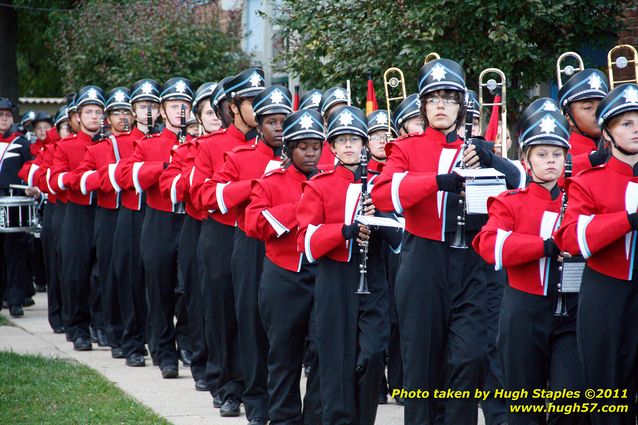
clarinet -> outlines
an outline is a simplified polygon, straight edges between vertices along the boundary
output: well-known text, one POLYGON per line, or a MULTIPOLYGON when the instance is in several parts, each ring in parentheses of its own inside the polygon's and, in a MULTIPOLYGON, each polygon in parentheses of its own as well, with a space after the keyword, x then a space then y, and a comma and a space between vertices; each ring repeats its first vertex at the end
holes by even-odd
MULTIPOLYGON (((362 295, 366 295, 370 294, 367 282, 367 270, 368 248, 368 241, 365 241, 360 247, 360 253, 361 255, 359 267, 359 283, 355 294, 362 295)), ((366 200, 369 199, 369 195, 367 186, 368 174, 367 166, 368 160, 366 148, 364 147, 362 150, 360 158, 361 178, 360 214, 363 214, 366 200)))
MULTIPOLYGON (((558 265, 561 278, 557 285, 557 290, 558 294, 554 316, 562 316, 564 317, 569 316, 567 309, 565 293, 562 290, 562 276, 563 264, 558 265)), ((565 189, 562 189, 562 201, 558 227, 562 224, 568 203, 567 193, 565 189)), ((572 165, 571 154, 568 153, 565 164, 565 178, 568 178, 572 176, 572 165)))
POLYGON ((147 131, 146 135, 148 136, 152 134, 152 130, 153 124, 151 108, 149 107, 147 110, 147 131))
MULTIPOLYGON (((459 195, 458 206, 457 224, 454 239, 450 246, 453 248, 462 249, 467 249, 468 247, 466 241, 466 202, 465 195, 459 195)), ((473 115, 468 107, 466 114, 465 127, 465 136, 461 154, 461 168, 466 168, 463 159, 466 150, 469 146, 469 141, 472 135, 473 121, 473 115)), ((469 104, 469 101, 466 94, 466 103, 469 104)))
POLYGON ((178 138, 179 139, 179 143, 182 144, 186 141, 186 110, 185 105, 181 105, 180 118, 180 130, 178 138))
POLYGON ((106 136, 105 123, 105 115, 103 114, 101 119, 100 124, 99 136, 100 140, 104 140, 106 136))
POLYGON ((130 126, 129 121, 130 120, 126 119, 124 121, 124 132, 127 133, 130 131, 130 126))

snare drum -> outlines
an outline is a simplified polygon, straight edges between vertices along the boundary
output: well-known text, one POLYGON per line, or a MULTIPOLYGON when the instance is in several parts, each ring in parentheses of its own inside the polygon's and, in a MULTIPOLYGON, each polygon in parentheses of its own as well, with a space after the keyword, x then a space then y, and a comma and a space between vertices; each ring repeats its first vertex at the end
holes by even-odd
POLYGON ((37 208, 36 203, 33 198, 22 196, 5 196, 0 198, 0 233, 34 232, 36 230, 37 212, 37 208))

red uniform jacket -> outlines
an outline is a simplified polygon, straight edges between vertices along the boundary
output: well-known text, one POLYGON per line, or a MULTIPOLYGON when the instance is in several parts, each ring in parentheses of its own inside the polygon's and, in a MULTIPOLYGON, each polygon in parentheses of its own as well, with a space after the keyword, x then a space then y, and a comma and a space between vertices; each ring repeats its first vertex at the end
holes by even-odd
POLYGON ((325 170, 332 170, 335 166, 335 161, 336 157, 335 156, 330 149, 330 146, 327 140, 324 140, 322 150, 320 158, 318 162, 318 168, 325 170))
POLYGON ((197 139, 181 144, 173 154, 171 162, 161 175, 159 180, 160 190, 164 197, 169 197, 172 203, 185 202, 185 212, 190 216, 198 220, 204 219, 207 215, 203 211, 195 208, 190 197, 190 185, 193 174, 193 168, 198 144, 197 139))
POLYGON ((37 155, 41 150, 44 146, 45 142, 38 139, 33 143, 29 146, 30 151, 32 156, 36 158, 37 155))
POLYGON ((135 211, 140 211, 142 204, 142 194, 136 192, 133 182, 128 174, 129 179, 127 181, 123 171, 132 169, 125 166, 130 162, 134 152, 136 142, 144 138, 145 134, 136 127, 129 133, 117 136, 114 141, 110 137, 109 142, 114 152, 119 152, 120 160, 113 164, 108 166, 107 175, 110 185, 114 191, 120 193, 121 204, 128 209, 135 211))
POLYGON ((572 254, 580 254, 587 259, 587 265, 598 272, 621 280, 631 280, 633 276, 636 239, 636 232, 632 231, 628 217, 628 213, 636 212, 638 208, 638 177, 630 166, 612 156, 606 164, 582 172, 579 176, 568 179, 568 206, 564 222, 557 234, 558 245, 564 250, 572 254))
POLYGON ((100 207, 110 209, 117 209, 120 204, 119 192, 115 191, 109 179, 108 174, 109 166, 115 164, 115 155, 113 149, 113 145, 111 139, 106 139, 94 145, 87 147, 85 155, 81 163, 76 170, 75 173, 80 175, 80 190, 85 194, 95 191, 97 194, 97 203, 100 207))
POLYGON ((89 205, 93 203, 93 198, 91 193, 83 194, 80 187, 81 174, 74 173, 85 155, 86 148, 95 144, 91 136, 81 131, 80 131, 75 138, 66 138, 59 142, 54 153, 53 164, 51 168, 51 175, 49 179, 49 183, 54 192, 59 193, 66 191, 68 197, 68 201, 80 205, 89 205))
POLYGON ((230 151, 238 146, 245 145, 251 145, 253 141, 246 141, 246 136, 232 124, 226 129, 222 129, 204 138, 200 138, 199 145, 195 159, 191 188, 191 199, 195 207, 203 211, 208 211, 208 216, 223 224, 234 226, 237 220, 236 211, 230 210, 224 214, 219 210, 211 210, 211 208, 207 208, 202 195, 202 191, 205 181, 212 179, 215 172, 221 169, 225 158, 225 153, 230 151))
POLYGON ((553 200, 550 191, 535 183, 530 183, 527 188, 504 193, 488 200, 489 220, 472 242, 474 249, 490 264, 495 264, 495 270, 506 269, 510 286, 528 293, 538 295, 547 295, 550 263, 550 259, 544 256, 544 240, 552 236, 559 223, 560 210, 562 205, 562 195, 553 200))
POLYGON ((428 126, 425 132, 408 134, 386 145, 389 160, 384 164, 381 174, 375 178, 371 195, 375 206, 381 211, 403 213, 407 224, 405 230, 417 236, 431 240, 444 241, 446 220, 447 192, 439 191, 436 179, 437 174, 445 174, 450 172, 454 165, 460 158, 462 141, 458 138, 449 144, 444 134, 428 126))
POLYGON ((159 183, 160 176, 164 170, 164 163, 170 163, 173 152, 178 148, 179 142, 176 134, 166 128, 162 132, 139 140, 135 142, 135 151, 128 161, 122 163, 121 177, 127 187, 132 182, 133 186, 138 194, 146 192, 148 206, 157 210, 167 212, 173 212, 176 204, 172 202, 170 197, 163 196, 160 190, 159 183))
MULTIPOLYGON (((33 178, 34 184, 36 184, 41 191, 48 194, 48 200, 50 201, 53 199, 62 203, 67 203, 67 193, 64 191, 57 193, 55 191, 51 185, 51 168, 53 164, 54 155, 61 140, 58 140, 50 144, 45 145, 42 155, 42 161, 39 167, 35 172, 33 178)), ((70 138, 75 138, 73 134, 70 138)))
POLYGON ((200 198, 203 206, 207 209, 217 210, 225 215, 232 211, 236 212, 238 225, 244 232, 244 210, 250 199, 252 180, 259 178, 269 171, 280 168, 281 158, 275 156, 274 150, 263 142, 258 141, 255 145, 239 146, 227 154, 223 165, 214 175, 212 179, 204 182, 200 190, 200 198))
POLYGON ((250 203, 245 211, 245 230, 247 235, 265 242, 266 254, 270 261, 282 268, 296 272, 300 271, 303 255, 297 249, 297 236, 298 222, 296 212, 302 192, 302 185, 307 180, 306 175, 302 173, 294 166, 290 166, 286 169, 279 169, 269 172, 261 179, 253 181, 250 203))
POLYGON ((52 158, 54 144, 61 139, 55 127, 54 127, 47 131, 45 140, 41 148, 33 160, 25 163, 18 174, 20 178, 24 180, 30 187, 37 187, 42 191, 40 192, 48 193, 48 202, 54 203, 56 202, 56 198, 55 194, 50 194, 44 178, 46 170, 41 167, 49 150, 52 158))
POLYGON ((342 232, 343 225, 352 223, 359 206, 359 200, 361 192, 361 182, 355 182, 355 174, 341 165, 332 170, 315 176, 310 181, 303 184, 303 194, 297 208, 297 216, 299 223, 299 230, 297 238, 297 248, 299 252, 304 252, 310 262, 314 262, 321 257, 326 256, 336 261, 345 262, 350 261, 353 241, 344 239, 342 232))

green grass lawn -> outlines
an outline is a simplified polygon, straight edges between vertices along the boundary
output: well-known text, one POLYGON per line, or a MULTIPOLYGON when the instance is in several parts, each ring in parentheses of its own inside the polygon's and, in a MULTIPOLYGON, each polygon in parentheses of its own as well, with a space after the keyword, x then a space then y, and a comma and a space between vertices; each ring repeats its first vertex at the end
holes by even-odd
POLYGON ((0 313, 0 326, 5 326, 9 324, 8 320, 4 315, 0 313))
POLYGON ((124 393, 98 373, 87 367, 74 362, 37 356, 28 356, 7 352, 0 352, 0 424, 163 424, 169 423, 124 393))

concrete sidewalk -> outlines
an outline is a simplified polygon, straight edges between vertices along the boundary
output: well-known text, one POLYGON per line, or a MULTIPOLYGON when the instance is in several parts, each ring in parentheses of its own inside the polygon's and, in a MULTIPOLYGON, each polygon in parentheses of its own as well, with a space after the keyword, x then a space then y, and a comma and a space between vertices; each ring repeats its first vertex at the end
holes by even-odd
MULTIPOLYGON (((176 425, 217 424, 224 425, 247 424, 242 407, 242 415, 237 418, 221 418, 218 410, 212 407, 212 398, 209 393, 195 391, 194 384, 189 368, 180 365, 179 378, 166 380, 162 379, 159 368, 151 366, 150 356, 146 358, 147 367, 135 368, 125 366, 124 360, 111 358, 110 349, 93 346, 93 352, 75 352, 71 343, 66 341, 64 334, 58 335, 53 333, 47 321, 46 294, 38 293, 34 298, 36 305, 24 309, 25 317, 16 319, 10 318, 7 310, 1 311, 15 326, 0 326, 0 350, 28 354, 35 354, 75 360, 96 370, 124 391, 176 425)), ((384 425, 403 425, 403 408, 393 402, 379 407, 376 423, 384 425)), ((306 380, 302 379, 302 390, 306 380)))

